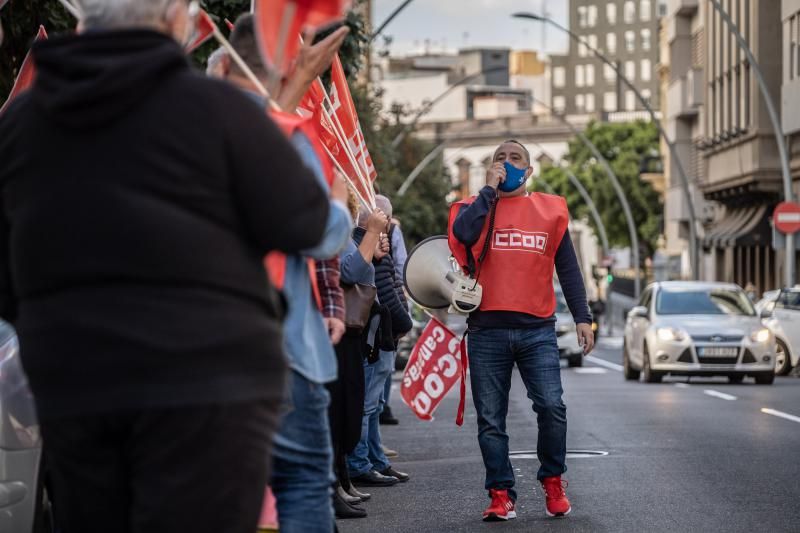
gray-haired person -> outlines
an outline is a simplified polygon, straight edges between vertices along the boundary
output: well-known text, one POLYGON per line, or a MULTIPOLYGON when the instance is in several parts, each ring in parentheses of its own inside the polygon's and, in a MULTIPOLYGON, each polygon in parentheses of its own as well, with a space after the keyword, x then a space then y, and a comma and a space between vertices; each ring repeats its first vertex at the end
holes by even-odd
POLYGON ((286 367, 282 346, 282 304, 267 279, 261 258, 272 249, 292 253, 318 244, 330 210, 327 195, 284 136, 250 98, 228 84, 191 71, 181 45, 190 37, 197 5, 183 0, 74 0, 82 14, 78 35, 53 38, 33 46, 38 78, 31 90, 13 101, 0 122, 0 316, 17 328, 22 358, 37 403, 58 528, 64 533, 255 532, 269 475, 271 444, 283 396, 286 367))

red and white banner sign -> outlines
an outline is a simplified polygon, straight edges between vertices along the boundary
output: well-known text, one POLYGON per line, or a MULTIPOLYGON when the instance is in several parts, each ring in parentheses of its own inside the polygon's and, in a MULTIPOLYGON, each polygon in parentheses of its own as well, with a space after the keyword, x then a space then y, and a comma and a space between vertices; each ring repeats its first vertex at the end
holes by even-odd
MULTIPOLYGON (((12 100, 22 92, 28 89, 33 84, 35 77, 35 66, 30 50, 23 61, 9 95, 2 107, 0 107, 0 116, 3 113, 12 100)), ((49 38, 44 27, 40 25, 37 35, 35 39, 37 41, 49 38)))
POLYGON ((404 401, 419 418, 425 420, 433 420, 433 413, 446 395, 462 378, 462 362, 460 344, 460 339, 444 325, 433 317, 422 333, 413 349, 405 370, 401 386, 401 395, 404 401))

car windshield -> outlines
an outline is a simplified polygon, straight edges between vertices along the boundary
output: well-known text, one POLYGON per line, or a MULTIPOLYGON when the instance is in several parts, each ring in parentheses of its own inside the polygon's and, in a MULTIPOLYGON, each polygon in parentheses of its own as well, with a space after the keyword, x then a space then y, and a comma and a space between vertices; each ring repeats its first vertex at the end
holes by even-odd
POLYGON ((556 313, 568 313, 570 312, 566 301, 562 291, 560 290, 556 290, 556 313))
POLYGON ((723 289, 697 290, 693 289, 662 289, 658 294, 656 309, 657 314, 666 315, 739 315, 752 316, 756 314, 752 304, 746 294, 742 290, 723 289))

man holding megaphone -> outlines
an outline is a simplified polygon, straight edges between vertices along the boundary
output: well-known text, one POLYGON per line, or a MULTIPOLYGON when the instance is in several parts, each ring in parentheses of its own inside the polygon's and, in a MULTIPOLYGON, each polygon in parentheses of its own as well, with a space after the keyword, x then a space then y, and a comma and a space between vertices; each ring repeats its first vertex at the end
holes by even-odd
POLYGON ((566 409, 563 400, 554 312, 556 303, 552 276, 556 272, 577 327, 577 334, 586 355, 594 348, 594 338, 582 275, 568 231, 569 214, 564 198, 540 193, 528 194, 525 185, 533 170, 529 152, 521 143, 511 139, 498 147, 486 175, 486 185, 478 194, 451 207, 448 237, 451 252, 462 268, 483 290, 479 307, 468 316, 468 348, 471 386, 480 429, 478 438, 486 470, 486 486, 492 502, 483 515, 485 521, 516 519, 514 475, 510 461, 506 424, 512 369, 516 362, 538 418, 537 452, 541 465, 537 475, 546 497, 546 511, 549 516, 564 516, 572 511, 561 476, 566 470, 566 409))

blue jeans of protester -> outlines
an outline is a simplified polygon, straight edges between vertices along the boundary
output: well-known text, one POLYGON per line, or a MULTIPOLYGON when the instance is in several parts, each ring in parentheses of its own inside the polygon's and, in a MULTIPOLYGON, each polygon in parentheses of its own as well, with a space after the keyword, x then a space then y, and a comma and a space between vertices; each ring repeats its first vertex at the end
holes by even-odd
POLYGON ((472 395, 477 414, 479 434, 478 438, 486 471, 485 489, 507 489, 511 498, 516 499, 514 472, 509 458, 509 440, 506 431, 506 422, 513 365, 516 363, 537 417, 538 427, 537 454, 541 465, 537 475, 537 479, 560 475, 565 472, 567 420, 560 375, 560 363, 556 333, 552 325, 531 329, 486 329, 470 330, 468 337, 468 352, 472 395))
POLYGON ((390 401, 392 382, 392 375, 395 369, 396 352, 392 352, 392 356, 390 361, 389 374, 385 381, 384 390, 381 398, 380 405, 380 409, 379 414, 383 412, 386 406, 390 401))
POLYGON ((381 402, 387 377, 391 374, 391 369, 394 358, 394 352, 380 351, 380 356, 378 361, 370 365, 365 362, 365 404, 362 425, 361 439, 352 453, 348 455, 347 460, 350 477, 356 477, 365 474, 372 470, 382 471, 391 466, 383 451, 380 430, 379 417, 381 410, 381 402))
POLYGON ((330 396, 325 386, 310 381, 293 370, 289 378, 288 394, 284 407, 280 429, 274 438, 273 467, 271 486, 275 494, 281 533, 332 533, 334 529, 334 519, 332 507, 332 448, 328 415, 330 396))

